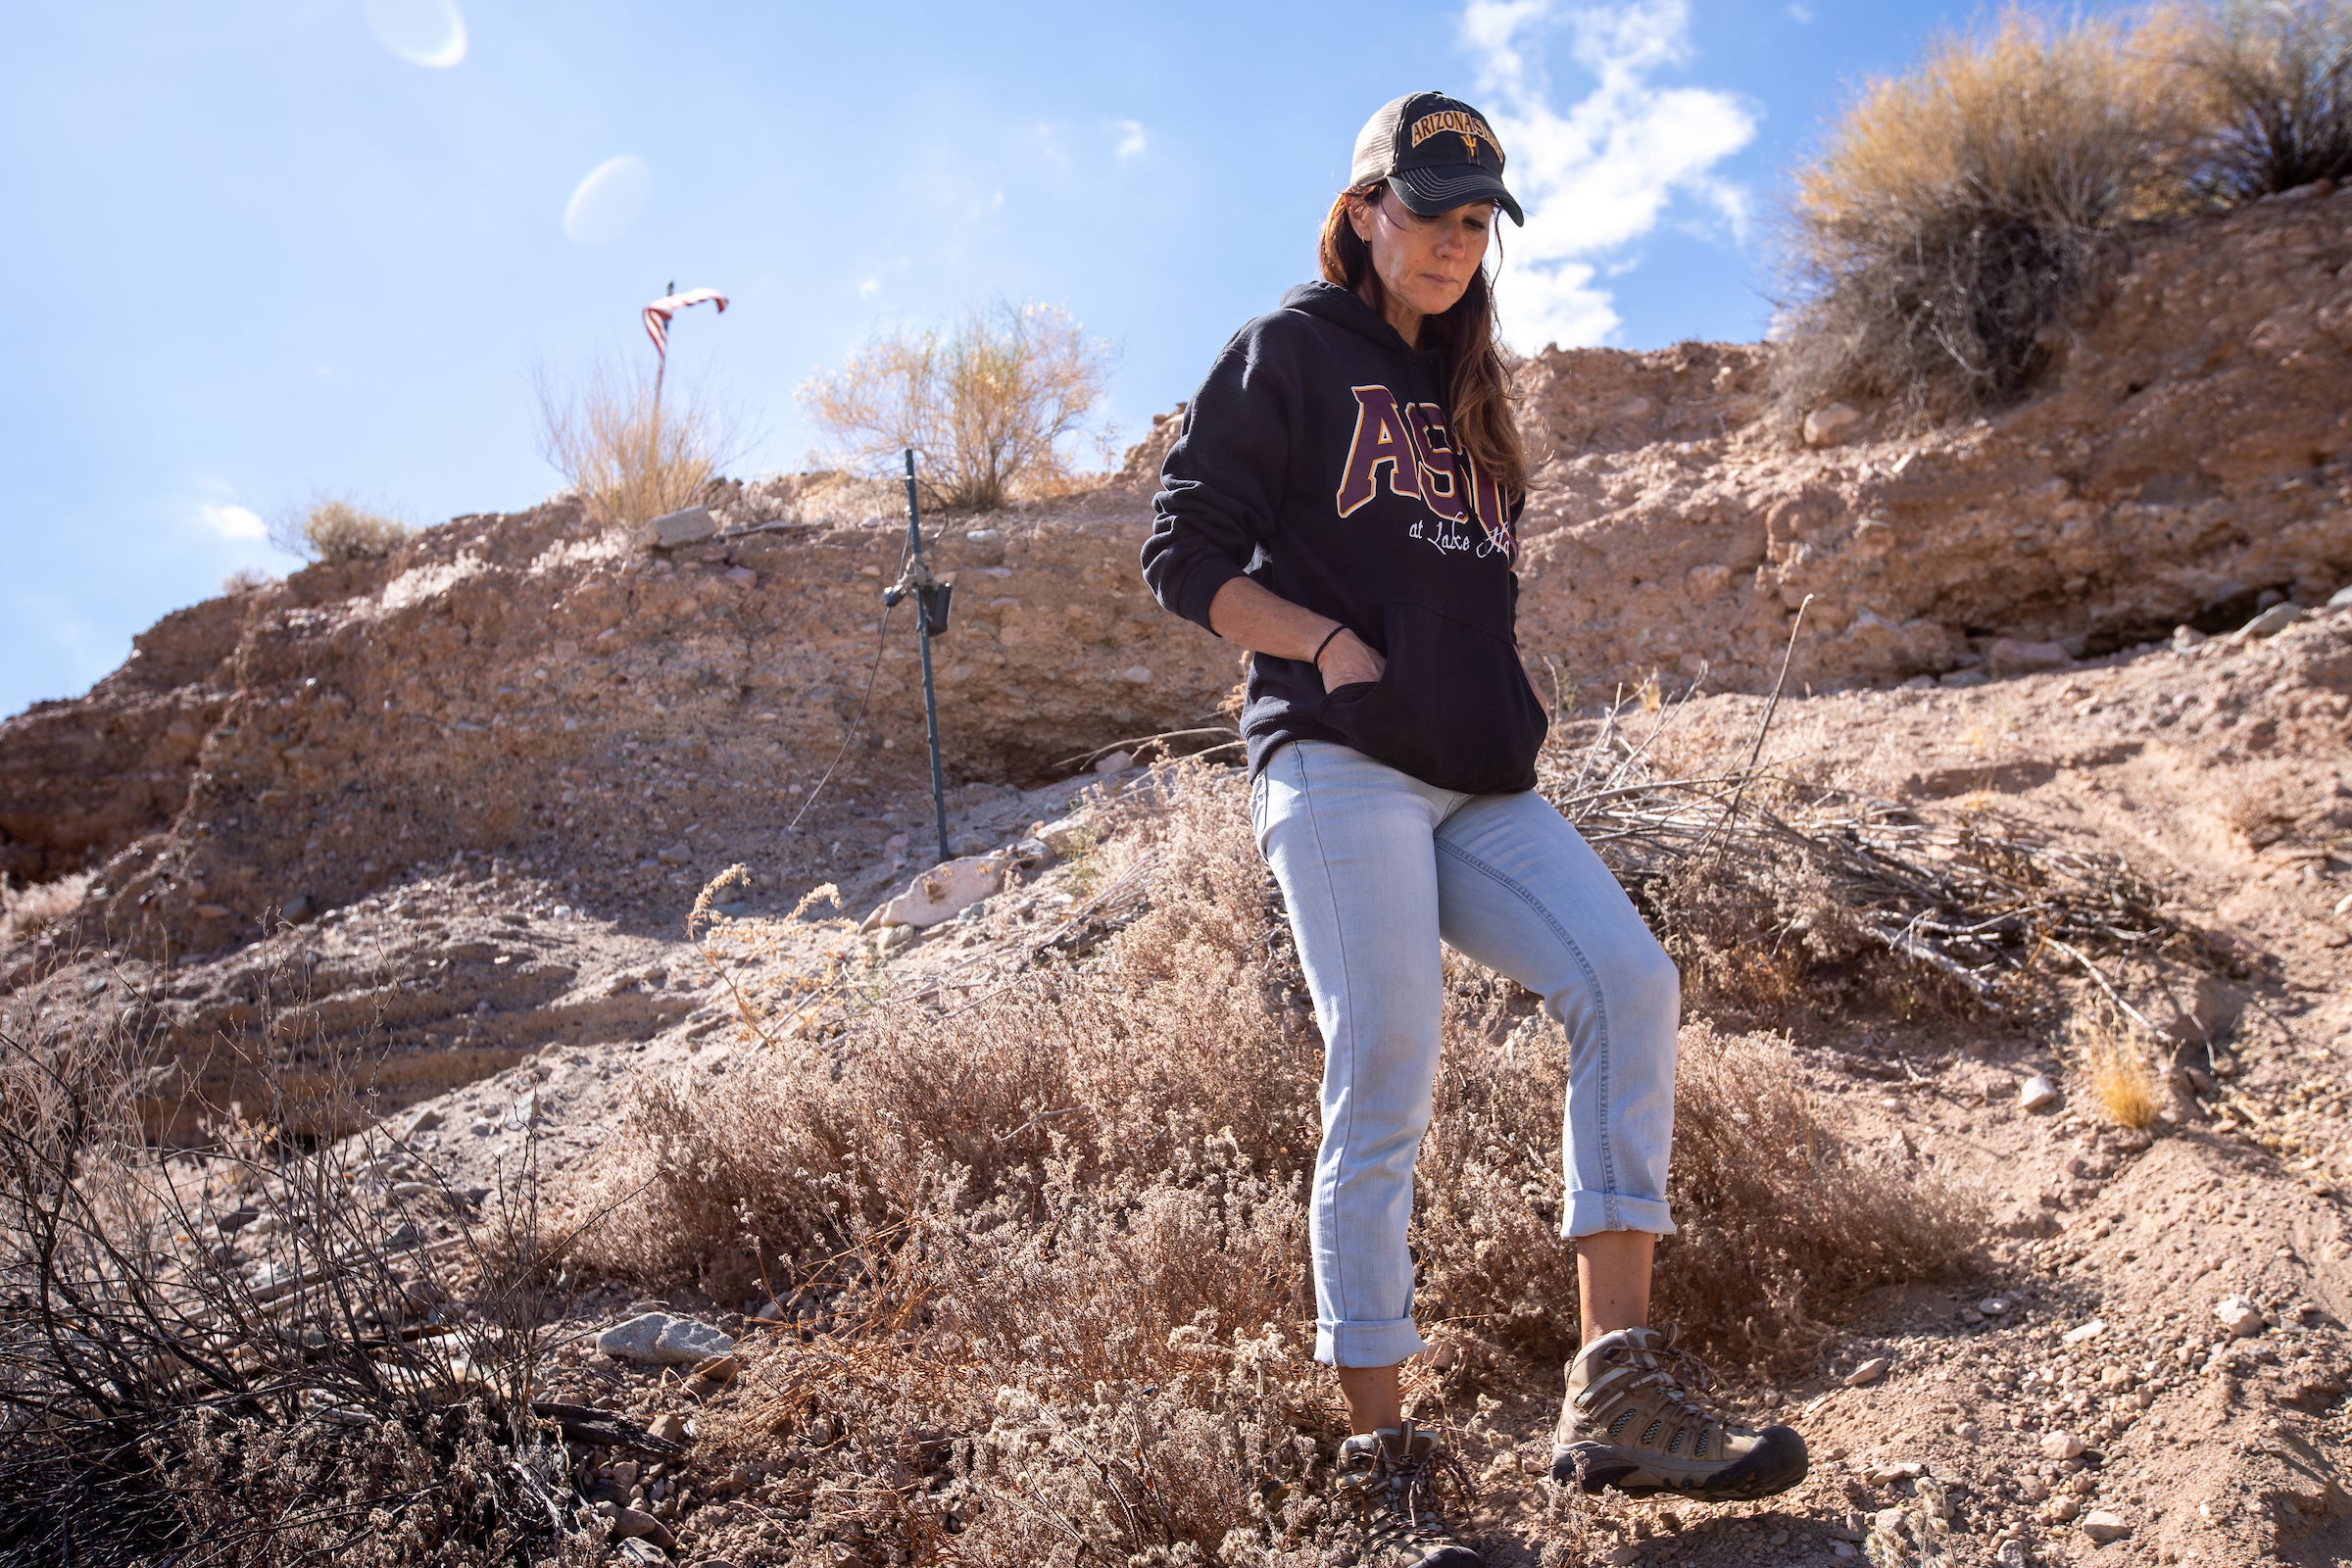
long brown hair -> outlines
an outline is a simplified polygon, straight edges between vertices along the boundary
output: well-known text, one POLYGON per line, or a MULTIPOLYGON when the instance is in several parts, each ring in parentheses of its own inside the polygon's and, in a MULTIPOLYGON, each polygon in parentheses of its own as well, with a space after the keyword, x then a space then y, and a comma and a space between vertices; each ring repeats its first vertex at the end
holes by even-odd
MULTIPOLYGON (((1526 494, 1529 464, 1511 401, 1511 373, 1500 347, 1490 281, 1483 267, 1472 275, 1460 300, 1445 313, 1424 318, 1424 333, 1435 333, 1435 346, 1445 351, 1450 363, 1449 418, 1455 444, 1510 497, 1526 494)), ((1373 309, 1385 313, 1385 291, 1372 262, 1369 244, 1356 232, 1349 219, 1349 198, 1377 202, 1389 191, 1386 180, 1375 180, 1340 193, 1323 226, 1319 249, 1321 271, 1327 281, 1368 297, 1373 309)))

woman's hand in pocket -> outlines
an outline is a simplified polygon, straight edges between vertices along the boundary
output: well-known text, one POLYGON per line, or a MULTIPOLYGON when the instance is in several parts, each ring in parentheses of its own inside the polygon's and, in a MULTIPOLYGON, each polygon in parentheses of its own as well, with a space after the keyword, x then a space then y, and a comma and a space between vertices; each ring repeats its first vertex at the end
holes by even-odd
POLYGON ((1342 629, 1325 647, 1318 664, 1326 694, 1344 686, 1378 681, 1385 668, 1385 658, 1362 641, 1350 630, 1342 629))

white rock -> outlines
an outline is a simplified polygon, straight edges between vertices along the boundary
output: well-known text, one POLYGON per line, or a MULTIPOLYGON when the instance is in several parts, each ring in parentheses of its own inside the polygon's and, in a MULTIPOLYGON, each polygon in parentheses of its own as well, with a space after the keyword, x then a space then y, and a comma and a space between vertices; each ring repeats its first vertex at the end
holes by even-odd
POLYGON ((2101 1319, 2094 1318, 2066 1332, 2063 1337, 2064 1343, 2070 1346, 2082 1344, 2098 1337, 2104 1330, 2106 1326, 2101 1319))
POLYGON ((906 926, 922 928, 941 923, 997 892, 1002 887, 1004 865, 1000 856, 982 856, 954 859, 916 876, 908 888, 882 907, 879 923, 884 927, 906 926))
POLYGON ((1141 685, 1149 685, 1152 679, 1152 671, 1147 666, 1139 664, 1125 668, 1119 672, 1118 678, 1123 682, 1141 685))
POLYGON ((2303 614, 2301 608, 2289 602, 2276 605, 2258 614, 2230 635, 2230 642, 2244 642, 2272 636, 2300 620, 2303 614))
POLYGON ((435 1129, 443 1125, 445 1118, 443 1110, 429 1106, 418 1108, 404 1122, 402 1135, 404 1139, 412 1139, 421 1132, 435 1129))
POLYGON ((1987 1317, 1996 1317, 2006 1314, 2011 1308, 2011 1303, 2005 1298, 1997 1296, 1981 1298, 1977 1304, 1977 1309, 1987 1317))
POLYGON ((1818 448, 1837 445, 1852 433, 1862 421, 1862 414, 1850 405, 1842 402, 1834 402, 1807 414, 1802 424, 1802 437, 1807 446, 1818 448))
POLYGON ((597 1336, 596 1347, 601 1351, 620 1359, 655 1365, 691 1365, 733 1352, 735 1341, 721 1330, 698 1320, 657 1311, 645 1313, 606 1329, 597 1336))
POLYGON ((2132 1527, 2118 1514, 2103 1509, 2090 1511, 2082 1521, 2080 1528, 2086 1537, 2097 1543, 2111 1542, 2129 1534, 2132 1527))
POLYGON ((695 506, 653 518, 647 528, 654 542, 663 547, 671 547, 708 538, 718 532, 718 521, 706 508, 695 506))
POLYGON ((2352 585, 2348 585, 2335 591, 2327 603, 2327 609, 2333 610, 2352 608, 2352 585))
POLYGON ((1085 812, 1078 812, 1048 822, 1037 823, 1033 828, 1031 836, 1041 842, 1056 857, 1066 857, 1075 851, 1091 846, 1099 836, 1099 831, 1085 812))
POLYGON ((1100 775, 1112 776, 1128 771, 1136 765, 1133 754, 1123 750, 1116 750, 1098 759, 1092 765, 1092 770, 1100 775))
POLYGON ((1875 1356, 1866 1360, 1842 1380, 1847 1387, 1864 1387, 1876 1382, 1890 1368, 1890 1358, 1886 1356, 1875 1356))
POLYGON ((2172 637, 2172 646, 2176 652, 2185 652, 2209 640, 2208 635, 2186 624, 2176 625, 2172 637))
POLYGON ((2265 1326, 2262 1311, 2245 1298, 2233 1296, 2223 1299, 2214 1308, 2216 1317, 2232 1338, 2246 1338, 2260 1334, 2265 1326))
POLYGON ((2062 1097, 2057 1085, 2046 1075, 2036 1074, 2027 1080, 2020 1090, 2020 1106, 2028 1112, 2037 1112, 2055 1106, 2062 1097))
POLYGON ((1902 1481, 1916 1481, 1927 1473, 1927 1467, 1923 1462, 1915 1460, 1901 1460, 1885 1463, 1871 1470, 1867 1477, 1869 1484, 1875 1487, 1890 1485, 1902 1481))
POLYGON ((2054 1461, 2062 1461, 2078 1457, 2085 1450, 2086 1446, 2081 1438, 2070 1432, 2056 1431, 2045 1435, 2041 1441, 2040 1450, 2045 1458, 2054 1461))

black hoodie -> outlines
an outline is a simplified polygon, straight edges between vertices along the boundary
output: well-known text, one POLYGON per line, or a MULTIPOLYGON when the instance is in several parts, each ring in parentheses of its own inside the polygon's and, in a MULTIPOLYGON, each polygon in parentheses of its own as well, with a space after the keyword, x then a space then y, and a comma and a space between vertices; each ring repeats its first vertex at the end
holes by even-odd
POLYGON ((1252 776, 1286 740, 1338 741, 1440 788, 1478 793, 1530 789, 1547 719, 1515 651, 1516 521, 1524 498, 1507 498, 1448 439, 1445 356, 1412 350, 1387 321, 1350 291, 1321 281, 1290 289, 1276 311, 1249 322, 1225 347, 1187 412, 1181 436, 1165 460, 1152 533, 1142 550, 1144 576, 1163 607, 1206 627, 1212 598, 1230 578, 1246 574, 1282 598, 1342 622, 1387 659, 1382 678, 1325 692, 1319 670, 1308 662, 1252 656, 1242 724, 1252 776))

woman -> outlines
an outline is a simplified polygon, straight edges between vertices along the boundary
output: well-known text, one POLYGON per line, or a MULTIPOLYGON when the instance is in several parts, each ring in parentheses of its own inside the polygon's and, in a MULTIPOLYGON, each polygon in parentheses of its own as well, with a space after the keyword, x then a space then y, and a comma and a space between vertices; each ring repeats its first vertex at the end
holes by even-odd
POLYGON ((1321 237, 1322 281, 1296 288, 1228 343, 1197 396, 1165 464, 1143 571, 1162 606, 1253 652, 1243 718, 1256 836, 1285 896, 1326 1051, 1310 1225, 1318 1317, 1316 1357, 1336 1367, 1351 1423, 1341 1460, 1393 1562, 1451 1568, 1478 1560, 1449 1537, 1431 1492, 1442 1463, 1435 1437, 1401 1418, 1397 1366, 1424 1346, 1411 1317, 1412 1266, 1406 1244, 1414 1158, 1431 1115, 1442 1000, 1441 940, 1535 991, 1570 1039, 1564 1234, 1577 1250, 1581 1337, 1555 1440, 1555 1481, 1716 1499, 1759 1497, 1796 1484, 1807 1468, 1803 1442, 1785 1426, 1753 1431, 1701 1402, 1646 1322, 1653 1241, 1674 1230, 1665 1197, 1679 1004, 1679 975, 1606 868, 1533 786, 1546 717, 1514 645, 1516 523, 1528 484, 1484 265, 1496 211, 1525 220, 1502 181, 1503 155, 1484 118, 1456 99, 1421 92, 1387 104, 1358 135, 1349 186, 1334 203, 1321 237))

